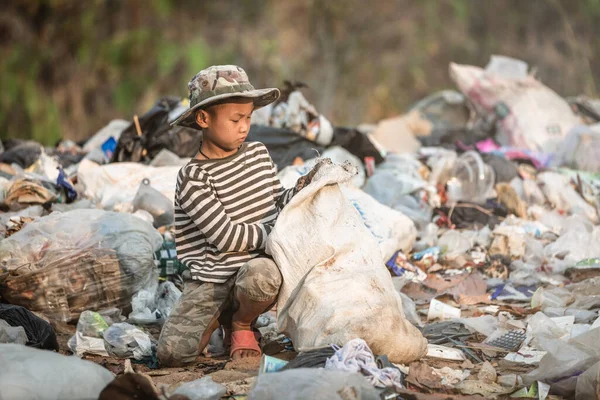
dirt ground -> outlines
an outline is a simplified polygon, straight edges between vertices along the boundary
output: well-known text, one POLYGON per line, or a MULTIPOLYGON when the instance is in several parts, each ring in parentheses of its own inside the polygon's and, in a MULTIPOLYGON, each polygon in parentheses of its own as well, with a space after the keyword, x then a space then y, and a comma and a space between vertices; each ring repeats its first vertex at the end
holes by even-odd
MULTIPOLYGON (((158 390, 163 393, 171 393, 183 383, 196 380, 208 375, 212 377, 213 381, 227 387, 227 396, 248 394, 258 373, 261 358, 255 358, 232 361, 226 356, 212 358, 206 357, 200 358, 196 364, 184 367, 151 369, 146 364, 137 364, 132 362, 131 366, 135 372, 144 374, 150 377, 158 390)), ((126 366, 126 360, 109 357, 90 355, 84 355, 82 359, 94 362, 106 368, 116 375, 124 373, 126 366)), ((61 353, 71 355, 67 342, 75 332, 75 326, 64 325, 56 330, 61 353)), ((293 359, 297 353, 287 351, 273 356, 287 360, 293 359)), ((145 330, 157 339, 160 332, 158 327, 150 327, 145 330)))

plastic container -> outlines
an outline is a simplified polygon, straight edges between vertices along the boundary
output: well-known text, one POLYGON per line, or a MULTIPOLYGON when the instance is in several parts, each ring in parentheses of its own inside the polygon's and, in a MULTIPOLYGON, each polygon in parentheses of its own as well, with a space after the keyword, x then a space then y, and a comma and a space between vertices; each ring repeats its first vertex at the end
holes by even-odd
POLYGON ((473 151, 468 151, 458 158, 452 172, 452 177, 447 183, 447 188, 448 202, 452 204, 461 201, 466 201, 478 203, 485 202, 487 195, 491 190, 495 183, 495 174, 493 169, 488 165, 484 163, 479 154, 473 151))

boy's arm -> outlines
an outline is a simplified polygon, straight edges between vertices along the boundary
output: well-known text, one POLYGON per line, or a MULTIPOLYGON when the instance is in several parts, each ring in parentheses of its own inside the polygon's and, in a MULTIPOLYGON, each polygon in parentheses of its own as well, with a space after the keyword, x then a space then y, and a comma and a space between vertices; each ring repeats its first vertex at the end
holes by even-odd
POLYGON ((259 224, 233 223, 225 211, 222 205, 210 188, 209 183, 202 179, 187 179, 182 180, 178 194, 179 205, 194 222, 207 239, 222 252, 237 252, 257 250, 265 247, 266 239, 273 225, 259 224))
POLYGON ((278 211, 279 212, 284 208, 298 191, 298 188, 296 187, 288 189, 284 189, 277 175, 274 175, 273 181, 275 197, 275 204, 278 211))

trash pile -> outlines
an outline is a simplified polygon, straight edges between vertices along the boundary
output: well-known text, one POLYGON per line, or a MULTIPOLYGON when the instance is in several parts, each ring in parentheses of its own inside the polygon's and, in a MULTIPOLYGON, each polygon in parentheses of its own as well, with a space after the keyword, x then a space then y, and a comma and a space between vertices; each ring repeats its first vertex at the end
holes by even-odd
MULTIPOLYGON (((151 399, 177 395, 201 399, 246 395, 248 399, 287 398, 427 399, 433 393, 443 393, 447 399, 506 398, 595 398, 600 391, 600 112, 600 101, 581 97, 563 99, 531 74, 525 62, 494 55, 486 67, 450 64, 449 72, 459 91, 445 90, 419 101, 403 115, 356 128, 336 127, 303 96, 301 83, 286 82, 281 100, 254 113, 248 141, 263 141, 275 162, 283 186, 288 188, 319 163, 324 163, 312 182, 283 209, 265 248, 277 263, 285 279, 275 311, 261 316, 255 325, 262 335, 263 358, 241 390, 210 376, 166 388, 139 374, 120 374, 114 379, 71 357, 52 360, 41 349, 58 350, 55 328, 66 323, 72 328, 67 347, 59 349, 85 358, 130 359, 156 368, 156 333, 180 297, 185 266, 177 260, 172 227, 174 220, 173 200, 177 173, 196 153, 202 132, 168 125, 188 107, 180 98, 163 97, 145 114, 130 121, 113 120, 85 143, 62 142, 55 148, 45 148, 34 142, 6 141, 0 154, 0 339, 0 359, 23 359, 68 366, 89 383, 90 397, 110 398, 123 385, 146 387, 151 399)), ((223 353, 223 331, 216 331, 206 353, 216 359, 223 353)), ((22 380, 0 373, 12 395, 26 388, 22 380)))

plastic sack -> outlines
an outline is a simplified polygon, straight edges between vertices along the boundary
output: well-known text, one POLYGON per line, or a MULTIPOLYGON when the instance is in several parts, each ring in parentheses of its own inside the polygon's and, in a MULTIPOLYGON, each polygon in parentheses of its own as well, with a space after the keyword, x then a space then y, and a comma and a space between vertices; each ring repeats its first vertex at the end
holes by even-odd
POLYGON ((152 356, 152 342, 149 335, 129 323, 116 323, 109 327, 104 333, 105 348, 110 356, 120 358, 132 358, 139 360, 152 356))
POLYGON ((140 183, 145 179, 150 179, 154 182, 153 187, 169 199, 174 199, 177 175, 181 167, 177 166, 161 167, 153 167, 131 162, 122 162, 105 165, 100 165, 88 160, 83 160, 79 165, 77 173, 78 181, 83 185, 85 197, 95 200, 102 208, 110 210, 117 209, 128 212, 133 210, 132 203, 137 193, 140 183))
POLYGON ((460 156, 457 160, 452 171, 450 180, 447 183, 448 188, 447 193, 450 204, 460 201, 466 201, 478 203, 485 202, 488 194, 493 188, 495 183, 495 173, 493 169, 482 160, 478 153, 472 151, 468 151, 460 156))
POLYGON ((189 382, 184 383, 176 389, 173 395, 179 395, 187 397, 190 400, 218 400, 226 394, 227 390, 224 386, 214 382, 210 376, 205 377, 189 382))
POLYGON ((579 214, 586 217, 590 221, 596 225, 599 221, 598 215, 595 208, 584 200, 575 190, 570 183, 570 178, 555 172, 543 172, 537 175, 537 182, 542 189, 548 200, 555 208, 574 214, 579 214))
MULTIPOLYGON (((385 262, 397 251, 401 250, 405 252, 410 252, 416 239, 417 233, 415 225, 407 216, 380 203, 368 194, 351 184, 341 186, 342 192, 354 206, 361 216, 366 226, 378 242, 385 262)), ((293 187, 296 181, 302 174, 291 173, 294 171, 299 171, 302 167, 307 174, 314 166, 313 162, 300 167, 287 167, 278 174, 285 188, 293 187)), ((344 157, 336 156, 339 162, 334 159, 332 161, 340 164, 344 162, 344 157)), ((325 152, 323 155, 324 159, 328 155, 335 155, 335 152, 325 152)), ((352 162, 352 166, 356 166, 356 162, 352 162)), ((364 168, 362 173, 364 182, 364 168)), ((355 157, 348 153, 348 156, 355 157)), ((335 151, 340 154, 339 150, 335 151)))
POLYGON ((384 262, 390 259, 396 251, 401 250, 406 253, 410 252, 416 240, 417 232, 415 225, 408 217, 401 212, 390 208, 380 203, 362 190, 352 187, 344 186, 340 188, 344 195, 352 204, 358 212, 363 220, 364 224, 378 242, 383 258, 384 262))
POLYGON ((12 344, 0 344, 0 365, 11 367, 0 369, 0 399, 21 399, 40 400, 57 399, 66 400, 97 399, 100 393, 114 378, 112 373, 99 365, 89 361, 85 361, 73 356, 65 356, 54 352, 30 348, 25 346, 12 344))
POLYGON ((324 399, 333 400, 359 399, 364 400, 379 400, 379 393, 361 374, 332 370, 325 370, 318 368, 300 368, 280 372, 264 374, 258 376, 255 383, 248 396, 248 400, 272 400, 281 399, 284 393, 287 400, 324 399))
POLYGON ((153 259, 153 253, 162 245, 162 237, 151 225, 131 215, 92 209, 81 209, 42 217, 28 224, 19 232, 0 242, 0 265, 4 274, 0 279, 0 294, 10 303, 24 306, 30 310, 43 313, 50 319, 67 322, 77 318, 81 312, 88 310, 100 310, 113 307, 122 308, 128 306, 132 295, 141 289, 155 284, 158 275, 153 259))
POLYGON ((77 332, 81 333, 83 336, 87 336, 97 338, 102 338, 104 332, 109 326, 102 316, 98 313, 89 310, 83 312, 80 316, 77 325, 77 332))
POLYGON ((349 181, 350 185, 360 188, 360 187, 364 186, 366 180, 365 169, 361 160, 357 157, 342 147, 337 146, 333 146, 324 151, 320 157, 307 160, 303 164, 298 166, 294 165, 286 167, 278 173, 278 177, 285 189, 294 187, 298 179, 302 176, 308 174, 321 158, 330 158, 333 162, 341 164, 347 162, 357 169, 358 173, 349 181))
POLYGON ((22 326, 17 326, 13 327, 4 320, 0 318, 0 343, 9 343, 25 345, 28 340, 25 330, 22 326))
POLYGON ((357 337, 363 338, 375 354, 387 354, 392 362, 406 363, 425 355, 427 342, 418 330, 405 319, 402 310, 402 302, 394 287, 384 263, 376 240, 365 226, 363 220, 352 204, 344 195, 338 184, 348 181, 352 176, 352 172, 339 165, 323 163, 312 182, 295 196, 282 211, 267 241, 266 252, 272 255, 282 274, 284 282, 278 298, 277 315, 278 330, 288 334, 297 350, 304 351, 334 344, 342 345, 357 337))
POLYGON ((0 318, 13 327, 22 327, 25 331, 27 336, 27 340, 25 344, 31 347, 58 351, 59 348, 55 332, 51 325, 25 308, 17 305, 0 304, 0 318))
POLYGON ((162 226, 171 225, 174 223, 174 207, 173 200, 166 197, 152 186, 149 179, 144 179, 141 183, 134 199, 132 203, 134 212, 140 209, 150 212, 154 219, 153 225, 157 228, 162 226))
POLYGON ((461 91, 471 102, 479 115, 497 120, 497 140, 502 144, 547 153, 553 153, 557 151, 567 133, 571 128, 580 123, 580 119, 575 115, 567 102, 532 76, 527 75, 523 68, 523 62, 505 57, 493 56, 486 70, 473 66, 450 64, 450 75, 461 91))

